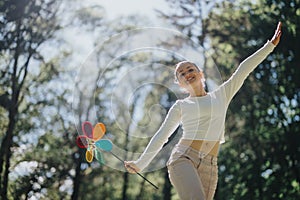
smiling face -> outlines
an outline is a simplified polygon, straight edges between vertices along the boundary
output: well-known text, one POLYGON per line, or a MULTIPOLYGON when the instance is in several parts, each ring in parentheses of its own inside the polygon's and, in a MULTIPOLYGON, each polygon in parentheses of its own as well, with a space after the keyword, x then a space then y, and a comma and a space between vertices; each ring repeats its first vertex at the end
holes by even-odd
POLYGON ((206 95, 205 86, 205 80, 203 72, 193 63, 188 61, 181 61, 183 62, 179 62, 176 66, 175 73, 175 77, 176 81, 180 87, 187 91, 190 95, 191 96, 201 96, 206 95))
POLYGON ((180 87, 187 89, 189 91, 193 88, 204 88, 204 76, 202 71, 194 64, 188 61, 184 61, 179 63, 178 63, 176 67, 175 74, 178 84, 179 82, 180 87))

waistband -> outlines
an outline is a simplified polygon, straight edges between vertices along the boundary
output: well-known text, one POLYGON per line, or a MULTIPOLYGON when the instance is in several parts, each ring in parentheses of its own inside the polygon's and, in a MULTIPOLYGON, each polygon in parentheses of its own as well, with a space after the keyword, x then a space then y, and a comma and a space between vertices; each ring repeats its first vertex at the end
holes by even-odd
POLYGON ((216 156, 218 156, 219 148, 220 146, 219 141, 214 141, 196 140, 180 140, 178 144, 180 145, 187 146, 191 147, 193 150, 200 152, 204 152, 209 155, 216 156))
POLYGON ((178 143, 180 144, 176 144, 174 150, 177 151, 181 152, 183 154, 188 154, 190 153, 196 155, 201 158, 213 161, 217 161, 218 157, 217 155, 212 155, 205 152, 201 151, 195 149, 190 146, 182 144, 178 143))

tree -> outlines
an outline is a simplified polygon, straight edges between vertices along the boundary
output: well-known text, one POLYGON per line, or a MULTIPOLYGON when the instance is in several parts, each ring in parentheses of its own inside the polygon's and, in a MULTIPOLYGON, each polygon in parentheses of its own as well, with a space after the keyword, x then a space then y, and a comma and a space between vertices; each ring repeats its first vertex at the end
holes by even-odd
MULTIPOLYGON (((292 13, 296 13, 298 2, 293 2, 287 10, 278 8, 286 3, 282 1, 278 2, 274 1, 266 3, 262 1, 255 4, 247 2, 234 5, 224 3, 222 7, 222 15, 212 13, 209 18, 212 22, 209 29, 215 39, 214 46, 218 49, 217 53, 219 66, 223 66, 228 53, 223 50, 230 49, 235 57, 235 66, 251 52, 258 48, 268 39, 272 36, 276 24, 282 17, 282 22, 287 25, 283 28, 284 35, 282 41, 272 54, 254 71, 254 75, 250 76, 237 96, 230 109, 231 113, 238 117, 241 124, 236 133, 230 131, 230 137, 234 138, 227 147, 237 150, 223 150, 225 166, 222 165, 219 198, 222 199, 225 191, 221 189, 230 186, 228 197, 233 199, 240 198, 253 199, 258 198, 263 199, 280 198, 291 199, 298 198, 299 190, 299 171, 297 165, 299 158, 298 153, 299 149, 293 141, 299 139, 299 129, 296 125, 299 117, 299 110, 296 106, 299 101, 299 82, 297 78, 299 72, 296 67, 300 60, 292 55, 298 50, 297 37, 293 29, 299 21, 298 17, 292 13), (234 161, 237 156, 241 158, 238 165, 229 165, 234 161), (224 26, 216 26, 217 21, 222 21, 224 26), (286 185, 279 184, 284 178, 286 185), (239 33, 240 37, 234 37, 234 33, 239 33)), ((227 129, 236 129, 232 123, 227 129)))
MULTIPOLYGON (((97 24, 101 21, 96 15, 98 7, 92 7, 82 9, 76 13, 81 17, 76 18, 75 22, 79 24, 84 23, 84 27, 88 30, 93 30, 94 41, 94 52, 88 57, 86 62, 81 67, 76 84, 75 100, 73 108, 78 119, 76 119, 79 131, 81 122, 87 120, 94 122, 102 122, 106 124, 108 137, 120 131, 115 119, 112 119, 112 114, 107 106, 110 102, 111 93, 113 85, 121 71, 131 68, 130 63, 126 58, 108 65, 124 49, 126 38, 126 34, 121 34, 121 38, 113 37, 113 35, 122 31, 126 32, 126 30, 135 28, 138 22, 133 16, 124 21, 124 17, 122 20, 110 21, 102 20, 102 24, 97 24), (103 40, 104 36, 108 39, 103 40), (97 110, 96 114, 92 111, 97 110)), ((75 157, 76 167, 76 172, 73 179, 74 183, 74 191, 72 199, 80 198, 91 199, 101 196, 101 199, 127 199, 134 198, 134 193, 128 192, 129 178, 128 173, 124 172, 118 172, 117 170, 124 170, 121 162, 117 161, 105 154, 108 164, 112 169, 94 164, 86 164, 80 156, 75 157), (120 181, 119 175, 123 175, 123 180, 120 181), (99 185, 103 186, 95 192, 95 188, 99 188, 99 185), (98 184, 89 184, 93 182, 98 184)), ((123 128, 126 133, 118 137, 114 136, 113 143, 125 151, 125 153, 118 154, 122 159, 126 159, 126 156, 129 133, 132 126, 126 111, 127 107, 119 101, 122 97, 114 99, 118 107, 116 112, 119 120, 124 122, 123 128)), ((136 105, 132 104, 129 113, 134 112, 136 105)), ((130 81, 121 86, 131 88, 130 81)), ((78 150, 77 154, 81 154, 78 150)))
MULTIPOLYGON (((20 1, 1 1, 0 11, 2 15, 1 19, 1 38, 0 47, 2 57, 1 60, 1 105, 7 113, 7 127, 3 136, 1 143, 0 156, 0 169, 1 199, 7 199, 8 178, 13 144, 13 137, 18 135, 15 128, 22 118, 20 114, 26 110, 26 106, 22 105, 27 95, 29 83, 27 79, 31 70, 39 70, 29 68, 36 62, 44 62, 43 58, 38 49, 44 42, 50 39, 55 31, 59 29, 56 20, 56 11, 59 1, 44 1, 38 2, 30 0, 20 1)), ((51 74, 56 74, 53 66, 49 65, 51 74)))
MULTIPOLYGON (((248 1, 224 1, 214 6, 205 21, 206 27, 206 34, 208 44, 213 51, 212 58, 219 68, 225 80, 232 74, 241 61, 261 46, 272 36, 277 23, 280 19, 284 25, 282 41, 272 54, 249 76, 229 107, 226 128, 226 135, 227 141, 222 147, 219 158, 220 165, 218 190, 215 197, 219 199, 299 199, 299 152, 299 146, 294 142, 299 140, 299 126, 295 125, 299 122, 299 78, 299 59, 296 55, 299 50, 299 42, 297 33, 299 32, 299 1, 259 1, 255 3, 248 1)), ((187 21, 191 16, 183 15, 180 22, 171 15, 167 15, 169 20, 183 30, 191 30, 196 26, 202 27, 199 22, 185 27, 179 23, 187 21)), ((191 13, 195 11, 190 5, 197 2, 181 1, 177 9, 181 8, 181 11, 176 10, 177 13, 191 13)), ((203 37, 201 33, 187 31, 193 34, 189 37, 196 38, 200 41, 203 37)), ((197 19, 200 14, 195 14, 197 19)))

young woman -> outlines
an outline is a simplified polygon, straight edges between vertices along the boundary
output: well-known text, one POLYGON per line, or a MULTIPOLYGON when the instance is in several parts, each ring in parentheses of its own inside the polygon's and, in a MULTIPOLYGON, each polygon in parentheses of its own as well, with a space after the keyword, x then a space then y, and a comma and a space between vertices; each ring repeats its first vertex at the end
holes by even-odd
POLYGON ((170 109, 162 125, 150 141, 145 150, 138 160, 134 161, 125 161, 125 167, 131 173, 135 173, 141 171, 147 166, 160 150, 169 137, 176 129, 181 124, 183 131, 182 137, 173 150, 167 165, 170 180, 182 200, 209 200, 213 198, 217 186, 218 174, 217 157, 220 145, 224 140, 225 117, 228 106, 231 100, 240 88, 247 77, 273 50, 280 40, 281 34, 281 21, 278 25, 273 38, 261 48, 242 62, 230 78, 215 90, 209 93, 205 91, 204 74, 196 65, 188 61, 184 61, 177 64, 175 71, 175 77, 180 87, 188 91, 189 95, 186 99, 178 100, 170 109))

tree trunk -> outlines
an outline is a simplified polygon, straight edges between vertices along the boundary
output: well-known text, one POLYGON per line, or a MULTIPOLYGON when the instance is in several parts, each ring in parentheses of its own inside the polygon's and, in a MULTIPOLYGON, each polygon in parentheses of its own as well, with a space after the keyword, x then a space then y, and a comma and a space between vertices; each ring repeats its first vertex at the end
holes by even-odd
POLYGON ((7 197, 8 181, 9 171, 10 163, 11 151, 10 146, 12 145, 9 145, 9 146, 6 153, 5 160, 6 160, 4 173, 3 184, 3 198, 1 199, 5 200, 3 199, 8 199, 7 197))
MULTIPOLYGON (((11 102, 8 109, 9 113, 9 124, 5 137, 2 142, 0 153, 0 172, 1 178, 4 165, 5 165, 4 171, 3 178, 0 179, 1 189, 0 188, 1 194, 1 199, 5 200, 6 198, 7 200, 7 193, 8 179, 10 163, 11 151, 12 142, 14 127, 15 129, 16 120, 18 113, 18 102, 20 91, 19 85, 18 82, 17 70, 18 66, 18 60, 20 53, 19 49, 20 39, 20 34, 19 35, 16 46, 15 50, 14 59, 13 71, 11 79, 12 85, 12 91, 11 102)), ((20 33, 20 29, 21 23, 19 20, 17 23, 17 32, 20 33)))
MULTIPOLYGON (((129 179, 128 174, 129 176, 128 172, 125 172, 123 175, 123 182, 124 180, 123 185, 122 196, 122 200, 126 200, 127 198, 127 191, 129 179)), ((126 134, 125 148, 124 148, 126 153, 125 154, 125 159, 123 160, 127 160, 127 153, 128 149, 127 147, 129 139, 129 135, 130 134, 126 134)), ((126 132, 128 133, 128 131, 126 132)), ((128 129, 129 131, 129 128, 128 129)))
MULTIPOLYGON (((76 169, 75 176, 73 179, 73 192, 71 198, 71 200, 77 200, 79 196, 79 192, 81 176, 81 156, 78 157, 80 158, 75 158, 76 165, 76 169)), ((78 155, 82 155, 82 151, 80 148, 79 151, 76 152, 80 154, 78 155)))
POLYGON ((172 187, 170 182, 169 179, 168 170, 166 169, 163 170, 165 182, 163 188, 163 199, 166 200, 171 200, 171 187, 172 187))
POLYGON ((123 179, 124 181, 122 195, 122 200, 126 200, 127 198, 126 192, 128 187, 128 172, 125 172, 123 175, 123 179))
POLYGON ((7 197, 8 178, 9 172, 10 163, 11 151, 12 142, 13 134, 13 130, 15 126, 15 118, 16 112, 12 112, 11 114, 10 112, 9 122, 9 126, 5 137, 3 140, 1 145, 0 160, 1 186, 1 199, 5 200, 7 197), (4 167, 4 172, 2 177, 2 171, 4 167), (3 176, 3 180, 2 178, 3 176))
MULTIPOLYGON (((127 199, 127 195, 126 192, 127 194, 128 183, 129 181, 128 172, 125 172, 123 176, 123 180, 124 180, 123 184, 122 199, 122 200, 126 200, 127 199)), ((125 149, 124 147, 125 152, 125 156, 124 160, 126 161, 128 157, 127 153, 128 151, 129 136, 129 132, 130 124, 127 128, 127 132, 125 140, 125 149)))

